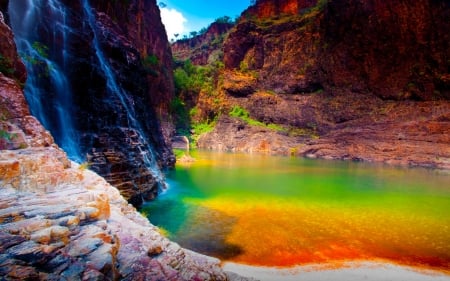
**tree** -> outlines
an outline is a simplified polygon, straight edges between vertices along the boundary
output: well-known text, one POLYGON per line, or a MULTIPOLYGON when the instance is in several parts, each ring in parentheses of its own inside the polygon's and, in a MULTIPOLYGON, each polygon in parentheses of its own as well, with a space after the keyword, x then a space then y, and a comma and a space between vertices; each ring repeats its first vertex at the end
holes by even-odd
POLYGON ((225 23, 232 24, 233 22, 229 16, 222 16, 224 17, 217 18, 215 21, 215 22, 220 23, 225 23))
POLYGON ((191 37, 195 37, 198 33, 197 31, 191 31, 190 33, 191 37))

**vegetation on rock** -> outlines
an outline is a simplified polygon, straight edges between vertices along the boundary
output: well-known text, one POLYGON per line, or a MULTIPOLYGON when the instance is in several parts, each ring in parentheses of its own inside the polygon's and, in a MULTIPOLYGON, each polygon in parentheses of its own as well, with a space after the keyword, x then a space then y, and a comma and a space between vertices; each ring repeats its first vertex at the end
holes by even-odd
MULTIPOLYGON (((449 12, 449 6, 443 1, 426 1, 405 5, 404 0, 396 0, 384 5, 352 0, 348 3, 336 1, 288 1, 260 0, 253 3, 236 22, 233 28, 224 34, 220 55, 206 62, 197 58, 211 57, 209 53, 199 54, 195 40, 200 37, 190 38, 192 45, 172 44, 174 56, 183 54, 183 58, 192 62, 190 68, 209 67, 214 64, 222 66, 214 74, 203 72, 204 76, 181 71, 184 65, 179 64, 175 74, 178 80, 178 102, 190 120, 185 125, 185 134, 197 123, 211 130, 211 120, 217 120, 213 130, 196 138, 202 148, 252 151, 251 144, 257 150, 286 154, 346 159, 369 159, 379 161, 390 161, 383 146, 392 142, 391 134, 404 136, 403 128, 409 128, 409 122, 417 122, 416 108, 424 108, 419 121, 432 122, 437 129, 433 138, 441 145, 448 144, 441 134, 447 130, 445 110, 424 109, 430 104, 426 101, 437 101, 437 107, 448 108, 449 89, 448 68, 448 49, 446 43, 448 24, 444 19, 449 12), (392 104, 403 113, 383 110, 392 104), (382 127, 392 128, 387 134, 382 127), (373 142, 366 138, 367 134, 371 135, 373 142)), ((429 158, 414 148, 419 141, 424 150, 431 149, 425 137, 408 139, 400 137, 407 149, 398 149, 398 155, 414 154, 412 164, 446 166, 441 160, 423 160, 429 158)), ((418 130, 408 134, 426 136, 424 128, 414 127, 418 130)))
POLYGON ((15 71, 9 59, 4 57, 0 52, 0 72, 4 74, 5 75, 12 75, 14 72, 15 71))

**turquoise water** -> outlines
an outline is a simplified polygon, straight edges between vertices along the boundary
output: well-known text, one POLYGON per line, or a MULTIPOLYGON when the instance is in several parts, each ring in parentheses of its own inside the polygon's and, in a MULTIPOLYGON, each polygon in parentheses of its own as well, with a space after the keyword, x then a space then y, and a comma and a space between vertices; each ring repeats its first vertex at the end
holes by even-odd
POLYGON ((404 264, 438 268, 444 270, 450 270, 450 173, 446 171, 402 168, 362 163, 318 160, 260 155, 228 154, 209 152, 194 152, 196 161, 190 165, 177 165, 176 169, 167 173, 168 189, 154 201, 146 204, 142 209, 152 223, 164 229, 169 237, 184 247, 226 260, 249 264, 273 266, 287 266, 310 263, 337 262, 345 260, 376 260, 381 259, 404 264))

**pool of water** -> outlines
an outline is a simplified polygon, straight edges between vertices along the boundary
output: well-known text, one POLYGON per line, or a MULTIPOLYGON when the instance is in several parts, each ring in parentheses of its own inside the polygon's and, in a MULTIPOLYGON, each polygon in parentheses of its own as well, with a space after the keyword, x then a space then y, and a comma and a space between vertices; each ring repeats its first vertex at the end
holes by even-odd
POLYGON ((169 238, 186 248, 229 261, 247 264, 270 266, 290 266, 303 264, 339 262, 353 260, 387 260, 395 263, 439 269, 446 271, 450 270, 450 175, 448 171, 400 168, 374 164, 256 155, 231 154, 197 151, 193 155, 197 160, 190 165, 179 165, 167 174, 169 189, 155 200, 144 205, 141 211, 146 214, 152 223, 164 229, 169 238))

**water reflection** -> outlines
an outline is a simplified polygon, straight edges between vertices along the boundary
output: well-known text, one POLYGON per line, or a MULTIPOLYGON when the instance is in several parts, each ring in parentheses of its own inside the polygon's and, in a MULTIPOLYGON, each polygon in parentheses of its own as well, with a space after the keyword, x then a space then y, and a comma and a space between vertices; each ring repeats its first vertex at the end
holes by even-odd
POLYGON ((360 163, 314 160, 253 155, 225 154, 196 152, 197 161, 190 167, 179 167, 167 177, 177 184, 168 193, 149 204, 150 212, 149 218, 154 223, 168 229, 173 240, 188 248, 227 260, 250 264, 274 266, 288 266, 308 263, 353 260, 375 260, 384 259, 403 264, 431 267, 446 270, 450 269, 450 192, 450 174, 424 169, 407 169, 360 163), (169 205, 165 205, 168 198, 173 201, 169 205))

